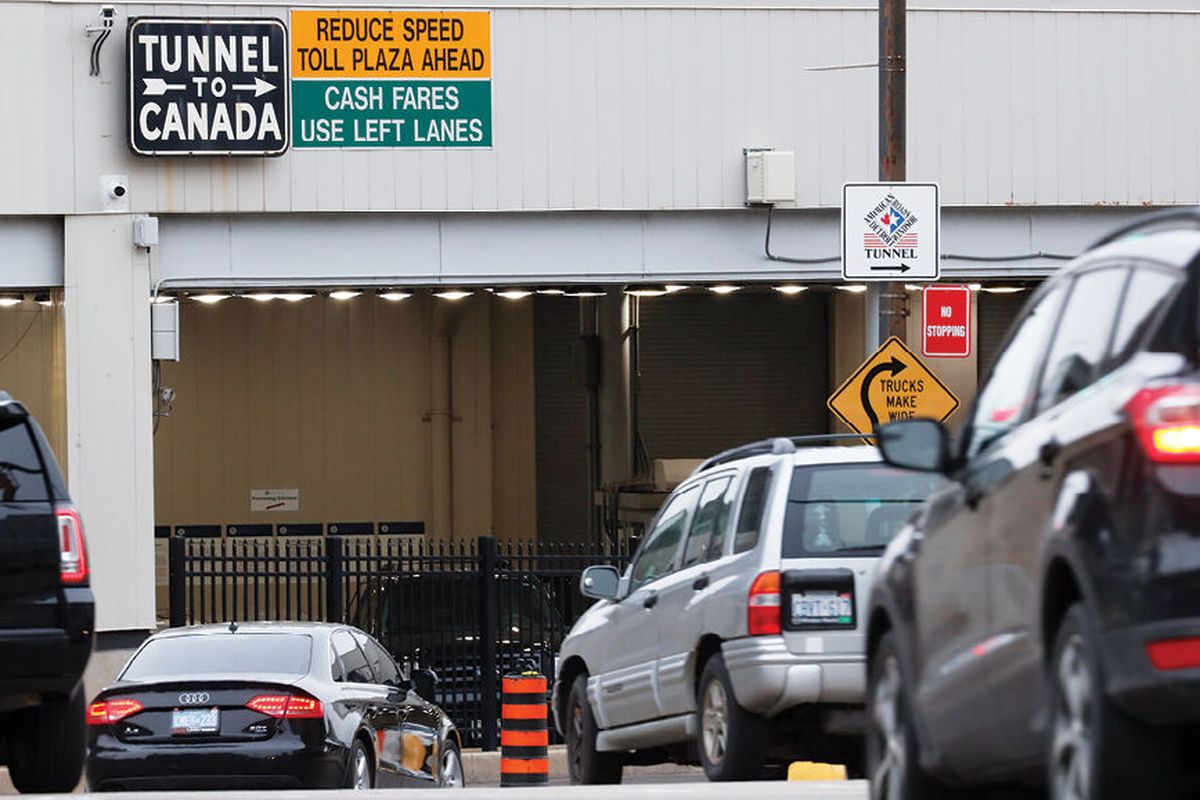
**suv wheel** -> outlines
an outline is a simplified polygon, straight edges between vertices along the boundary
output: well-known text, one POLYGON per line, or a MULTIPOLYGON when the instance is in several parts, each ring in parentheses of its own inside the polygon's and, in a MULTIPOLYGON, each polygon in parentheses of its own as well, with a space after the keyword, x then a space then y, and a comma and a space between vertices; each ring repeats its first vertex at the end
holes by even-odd
POLYGON ((767 720, 742 708, 737 702, 722 656, 718 654, 711 657, 705 664, 699 684, 697 702, 699 713, 698 749, 706 776, 711 781, 752 780, 760 777, 763 770, 768 736, 767 720))
POLYGON ((567 704, 566 717, 566 732, 569 775, 572 784, 619 784, 622 778, 623 765, 618 754, 596 751, 597 726, 587 698, 587 674, 578 676, 572 685, 567 704))
POLYGON ((74 790, 79 781, 83 766, 85 746, 85 707, 82 685, 69 698, 49 698, 40 706, 21 712, 21 724, 14 726, 15 735, 9 738, 10 764, 10 777, 14 787, 21 793, 68 793, 74 790))
POLYGON ((912 716, 908 688, 905 684, 893 633, 889 632, 882 637, 871 660, 868 693, 869 702, 866 773, 870 780, 870 797, 874 800, 930 800, 949 796, 948 790, 924 771, 919 762, 919 748, 912 716))
POLYGON ((1180 749, 1168 731, 1143 724, 1115 708, 1103 692, 1104 681, 1095 643, 1083 605, 1077 603, 1068 612, 1057 635, 1049 676, 1052 716, 1049 758, 1049 787, 1051 800, 1112 800, 1140 796, 1164 800, 1183 796, 1184 783, 1180 749))

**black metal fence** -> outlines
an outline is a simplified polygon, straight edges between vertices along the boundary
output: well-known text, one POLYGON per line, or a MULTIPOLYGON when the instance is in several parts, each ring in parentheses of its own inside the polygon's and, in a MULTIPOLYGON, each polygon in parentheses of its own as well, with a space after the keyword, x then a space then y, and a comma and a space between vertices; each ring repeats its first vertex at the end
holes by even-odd
POLYGON ((451 543, 399 537, 326 536, 307 540, 276 537, 207 539, 171 537, 169 555, 170 622, 172 626, 229 621, 294 620, 350 622, 377 637, 400 661, 434 669, 439 674, 438 701, 460 728, 466 742, 491 750, 497 746, 499 675, 530 667, 552 675, 555 653, 568 630, 591 602, 578 593, 579 572, 590 564, 609 563, 624 569, 630 555, 624 548, 604 553, 585 545, 526 542, 498 542, 492 536, 451 543))

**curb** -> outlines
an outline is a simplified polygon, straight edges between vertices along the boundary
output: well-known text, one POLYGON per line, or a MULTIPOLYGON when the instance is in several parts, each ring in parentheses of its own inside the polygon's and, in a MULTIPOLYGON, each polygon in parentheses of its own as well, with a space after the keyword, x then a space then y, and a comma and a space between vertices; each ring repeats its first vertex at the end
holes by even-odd
MULTIPOLYGON (((465 779, 468 786, 500 785, 500 751, 483 751, 476 749, 467 749, 462 754, 465 779)), ((703 777, 703 771, 698 767, 667 763, 651 766, 626 767, 626 775, 698 775, 703 777)), ((569 779, 565 745, 554 745, 549 747, 549 780, 557 782, 565 781, 569 779)))

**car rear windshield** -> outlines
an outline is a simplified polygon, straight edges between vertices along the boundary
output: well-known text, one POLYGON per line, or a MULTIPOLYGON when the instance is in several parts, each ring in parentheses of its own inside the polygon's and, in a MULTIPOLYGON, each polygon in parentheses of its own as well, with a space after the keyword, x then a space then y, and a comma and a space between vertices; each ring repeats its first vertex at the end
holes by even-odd
POLYGON ((298 676, 307 674, 310 666, 312 645, 310 636, 302 634, 235 633, 228 635, 201 635, 170 637, 149 641, 122 673, 121 680, 142 682, 192 676, 237 674, 249 677, 256 673, 298 676))
POLYGON ((880 464, 801 466, 795 470, 789 492, 782 545, 784 558, 843 555, 856 552, 869 553, 881 551, 939 481, 939 477, 932 474, 897 470, 880 464))
POLYGON ((8 419, 0 422, 0 502, 46 502, 51 499, 50 485, 44 463, 40 456, 32 429, 24 419, 8 419))

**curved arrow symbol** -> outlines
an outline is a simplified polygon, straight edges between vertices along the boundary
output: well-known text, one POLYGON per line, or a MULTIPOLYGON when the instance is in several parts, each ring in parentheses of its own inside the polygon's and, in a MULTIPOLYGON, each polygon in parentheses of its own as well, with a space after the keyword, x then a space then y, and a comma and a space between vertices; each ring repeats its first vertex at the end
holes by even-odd
POLYGON ((876 365, 867 374, 860 387, 860 397, 864 410, 873 428, 879 424, 879 419, 870 402, 870 386, 874 379, 885 372, 890 372, 893 377, 905 369, 907 365, 899 360, 896 356, 892 356, 890 362, 876 365))

